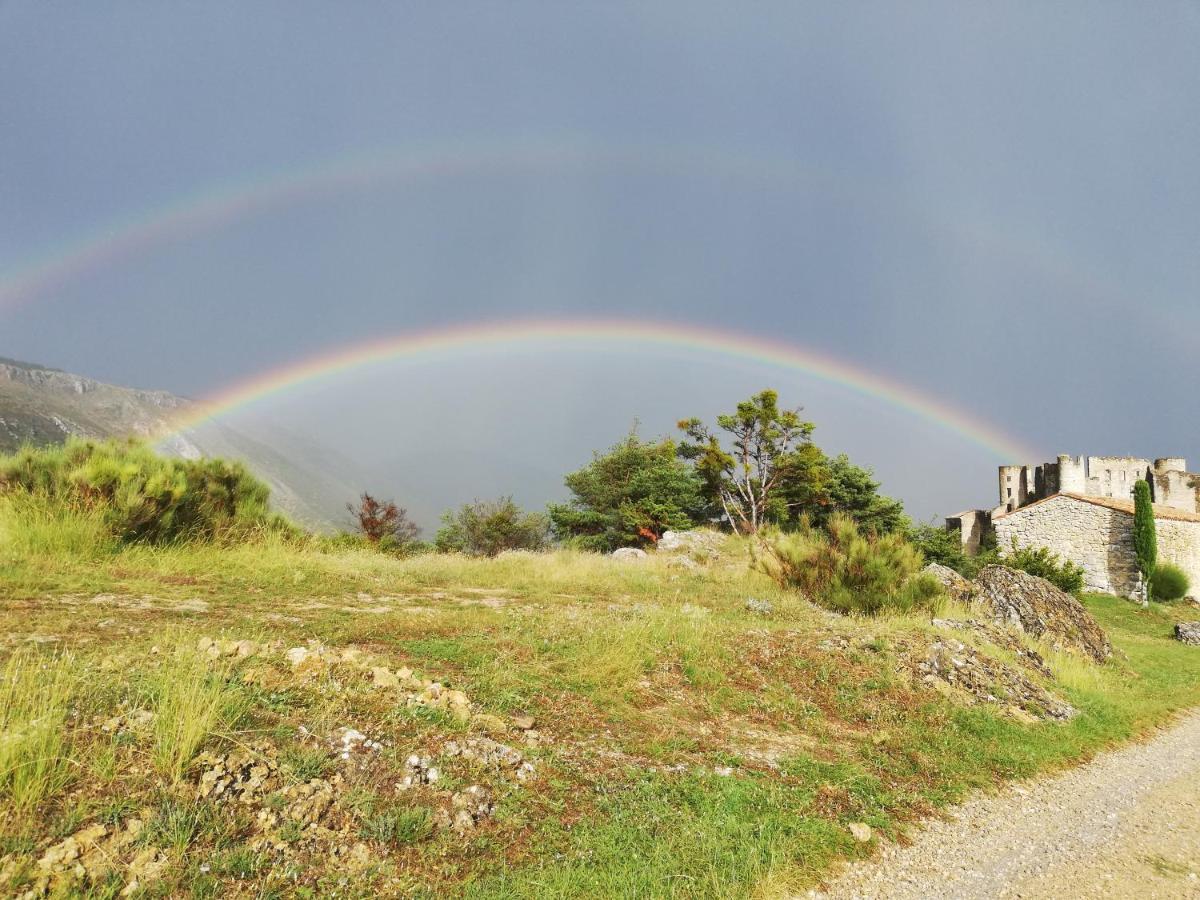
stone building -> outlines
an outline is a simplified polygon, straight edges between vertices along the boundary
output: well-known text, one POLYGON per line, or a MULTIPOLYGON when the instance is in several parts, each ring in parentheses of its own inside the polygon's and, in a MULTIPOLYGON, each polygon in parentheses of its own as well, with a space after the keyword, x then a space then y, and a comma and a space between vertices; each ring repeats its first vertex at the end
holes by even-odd
POLYGON ((1185 459, 1176 457, 1151 460, 1133 457, 1075 457, 1060 455, 1056 462, 1037 465, 999 466, 999 504, 991 510, 970 510, 947 518, 947 528, 959 534, 966 552, 977 552, 982 542, 993 536, 1002 555, 1012 548, 1045 548, 1083 567, 1087 589, 1128 596, 1134 592, 1139 582, 1132 540, 1133 486, 1141 479, 1150 483, 1158 540, 1159 560, 1181 566, 1195 585, 1200 586, 1200 475, 1187 472, 1185 459))

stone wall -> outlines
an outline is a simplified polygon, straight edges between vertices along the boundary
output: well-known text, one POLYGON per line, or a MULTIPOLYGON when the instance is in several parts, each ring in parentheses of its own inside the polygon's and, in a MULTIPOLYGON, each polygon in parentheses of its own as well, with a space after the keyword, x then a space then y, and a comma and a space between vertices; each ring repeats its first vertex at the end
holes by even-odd
MULTIPOLYGON (((1138 581, 1132 534, 1133 513, 1061 494, 997 518, 993 522, 1001 554, 1009 553, 1014 543, 1019 548, 1047 547, 1056 554, 1083 567, 1087 590, 1130 596, 1138 581)), ((1159 560, 1179 565, 1190 577, 1193 585, 1200 589, 1200 522, 1156 517, 1159 560)))
POLYGON ((1154 503, 1192 512, 1200 510, 1200 476, 1180 470, 1163 470, 1155 473, 1152 480, 1154 503))

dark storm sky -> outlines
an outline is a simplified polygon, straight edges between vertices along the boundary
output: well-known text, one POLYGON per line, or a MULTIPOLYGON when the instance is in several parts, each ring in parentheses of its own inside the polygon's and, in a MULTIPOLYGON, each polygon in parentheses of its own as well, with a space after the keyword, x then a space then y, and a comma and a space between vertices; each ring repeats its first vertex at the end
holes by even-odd
MULTIPOLYGON (((797 341, 902 382, 991 421, 1040 451, 1197 455, 1197 353, 1200 349, 1200 6, 1185 3, 705 4, 38 3, 0 2, 0 290, 45 259, 70 264, 70 247, 104 246, 105 235, 223 189, 356 157, 420 160, 429 173, 306 194, 71 268, 68 275, 0 302, 0 352, 121 383, 199 396, 313 353, 380 335, 484 319, 619 316, 683 322, 797 341), (510 146, 543 147, 546 164, 506 164, 510 146), (476 161, 463 170, 437 170, 448 152, 476 161)), ((560 493, 558 477, 640 418, 644 432, 665 433, 680 416, 713 413, 768 383, 818 421, 817 441, 871 465, 918 516, 990 501, 996 455, 909 416, 791 373, 698 356, 614 353, 482 354, 369 370, 253 411, 337 447, 399 495, 439 489, 426 506, 506 491, 533 504, 560 493)))

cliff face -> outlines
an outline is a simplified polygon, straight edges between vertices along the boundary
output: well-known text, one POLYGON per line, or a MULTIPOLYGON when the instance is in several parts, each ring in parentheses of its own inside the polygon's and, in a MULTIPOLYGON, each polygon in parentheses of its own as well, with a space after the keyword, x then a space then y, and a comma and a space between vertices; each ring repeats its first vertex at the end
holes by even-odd
MULTIPOLYGON (((0 453, 12 452, 23 444, 47 445, 64 442, 70 435, 97 439, 128 436, 146 437, 162 433, 179 413, 187 409, 193 402, 169 392, 122 387, 51 368, 0 357, 0 453)), ((220 456, 242 460, 271 487, 273 506, 311 528, 324 529, 343 524, 345 503, 356 498, 365 480, 355 475, 356 466, 308 440, 276 429, 248 434, 217 423, 210 422, 174 435, 158 444, 159 451, 180 457, 220 456)))
POLYGON ((147 436, 164 427, 176 413, 188 406, 190 401, 164 391, 151 391, 120 387, 62 371, 0 358, 0 452, 10 452, 25 442, 44 444, 61 442, 69 435, 97 438, 125 435, 147 436))

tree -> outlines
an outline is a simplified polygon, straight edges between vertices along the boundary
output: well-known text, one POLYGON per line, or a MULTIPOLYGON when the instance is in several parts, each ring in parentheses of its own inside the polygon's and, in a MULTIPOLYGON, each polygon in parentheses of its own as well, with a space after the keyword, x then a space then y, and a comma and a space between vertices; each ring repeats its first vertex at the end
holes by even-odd
POLYGON ((822 514, 815 515, 814 519, 819 523, 826 522, 831 512, 842 512, 851 516, 862 528, 882 534, 905 528, 910 523, 903 511, 902 502, 878 493, 879 483, 874 478, 872 470, 854 465, 844 453, 828 461, 828 474, 826 490, 827 504, 822 514))
POLYGON ((356 527, 371 543, 380 545, 386 549, 402 548, 414 541, 420 533, 419 527, 408 518, 407 511, 391 501, 381 501, 364 491, 357 505, 348 502, 347 508, 354 518, 356 527))
POLYGON ((677 423, 689 440, 682 442, 677 451, 681 457, 691 461, 709 496, 734 528, 746 533, 756 533, 770 518, 773 511, 778 516, 781 483, 794 464, 799 464, 797 453, 810 444, 814 425, 800 418, 800 410, 779 409, 777 392, 765 390, 738 405, 734 413, 717 416, 717 427, 731 436, 731 450, 726 450, 717 436, 697 417, 677 423))
POLYGON ((1148 583, 1154 571, 1157 560, 1157 550, 1156 529, 1149 482, 1140 479, 1134 486, 1134 501, 1135 505, 1133 529, 1134 548, 1138 567, 1144 580, 1148 583))
POLYGON ((508 496, 492 501, 477 500, 442 515, 442 526, 435 537, 435 548, 442 552, 460 552, 476 556, 494 557, 507 550, 541 550, 547 546, 549 535, 549 520, 544 514, 524 511, 508 496))
POLYGON ((665 530, 690 528, 706 519, 707 503, 703 495, 703 485, 693 469, 678 457, 673 441, 643 442, 632 431, 626 438, 603 453, 597 453, 587 466, 566 476, 565 483, 574 496, 568 503, 551 505, 549 513, 556 535, 582 549, 605 552, 624 546, 655 543, 665 530))

